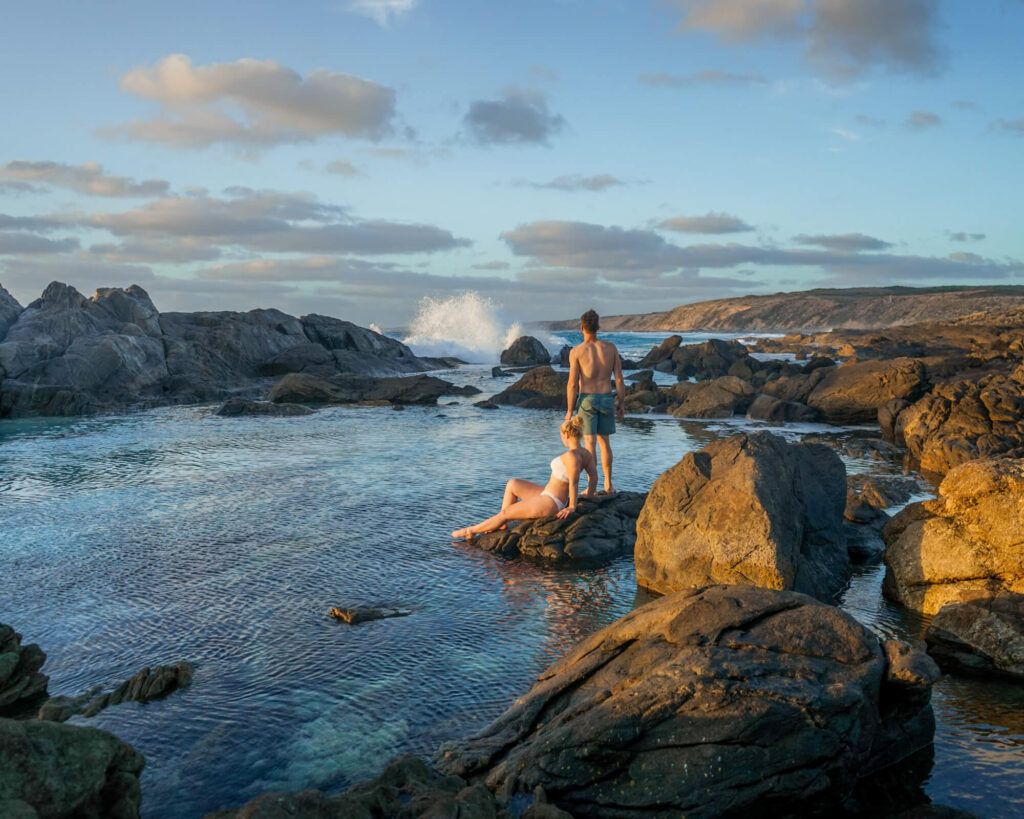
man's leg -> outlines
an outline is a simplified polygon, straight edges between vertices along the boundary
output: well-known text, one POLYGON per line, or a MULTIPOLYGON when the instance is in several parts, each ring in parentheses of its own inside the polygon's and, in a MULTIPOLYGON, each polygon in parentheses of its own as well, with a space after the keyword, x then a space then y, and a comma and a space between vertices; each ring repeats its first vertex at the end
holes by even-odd
POLYGON ((612 480, 612 471, 613 459, 609 436, 604 434, 598 434, 597 439, 600 447, 601 455, 601 464, 604 475, 604 492, 609 493, 614 492, 612 480))
MULTIPOLYGON (((595 459, 595 464, 597 464, 597 435, 592 434, 583 436, 584 448, 588 450, 595 459)), ((597 491, 596 486, 593 491, 597 491)), ((589 485, 589 477, 588 479, 588 487, 589 485)))

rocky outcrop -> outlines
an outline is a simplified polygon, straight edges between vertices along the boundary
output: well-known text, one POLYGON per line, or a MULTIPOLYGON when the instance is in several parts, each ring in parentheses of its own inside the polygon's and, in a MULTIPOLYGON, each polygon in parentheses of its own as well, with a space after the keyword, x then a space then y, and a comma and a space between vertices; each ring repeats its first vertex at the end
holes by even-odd
POLYGON ((946 605, 932 619, 925 636, 929 654, 945 667, 990 675, 1007 676, 1024 680, 1024 595, 1008 594, 994 597, 984 597, 946 605))
POLYGON ((471 541, 472 545, 507 557, 522 556, 556 564, 580 563, 589 564, 600 562, 631 551, 636 539, 636 520, 646 497, 643 493, 621 492, 607 496, 580 497, 575 513, 563 519, 551 517, 525 521, 515 528, 476 536, 471 541))
POLYGON ((243 398, 234 398, 228 400, 216 411, 216 415, 223 417, 236 417, 246 415, 281 416, 301 416, 313 414, 313 410, 298 404, 284 403, 275 403, 268 401, 255 401, 243 398))
POLYGON ((509 405, 532 409, 559 409, 564 411, 566 407, 566 390, 568 382, 568 373, 555 371, 551 366, 541 366, 527 372, 519 380, 491 398, 492 402, 499 405, 509 405))
POLYGON ((346 372, 381 375, 423 371, 436 367, 436 362, 420 359, 399 342, 344 321, 313 315, 299 319, 276 310, 254 310, 246 312, 159 313, 146 292, 140 287, 102 288, 88 299, 70 286, 55 282, 22 311, 5 292, 0 297, 0 321, 6 332, 0 334, 0 418, 30 415, 68 415, 138 406, 220 400, 242 392, 255 394, 262 390, 265 377, 294 372, 325 376, 346 372))
POLYGON ((500 354, 500 365, 512 367, 537 366, 551 364, 551 356, 543 344, 533 336, 520 336, 506 349, 500 354))
POLYGON ((187 662, 179 662, 173 665, 146 667, 108 693, 101 694, 95 689, 77 697, 60 696, 49 699, 40 710, 38 719, 62 722, 77 714, 90 718, 108 707, 126 702, 138 702, 143 703, 164 698, 178 689, 187 687, 191 684, 194 674, 194 666, 187 662))
POLYGON ((635 558, 638 584, 659 593, 718 583, 742 584, 800 591, 831 603, 845 587, 851 574, 841 525, 846 495, 845 468, 836 453, 822 444, 791 444, 768 432, 734 435, 688 455, 656 480, 638 519, 635 558))
POLYGON ((993 458, 971 461, 952 469, 941 482, 938 499, 911 504, 891 520, 884 529, 886 573, 882 590, 888 598, 931 615, 948 603, 1011 592, 1024 592, 1024 461, 993 458))
POLYGON ((379 377, 343 374, 325 378, 303 374, 289 374, 283 378, 271 389, 269 399, 272 403, 311 404, 325 404, 389 403, 398 405, 409 404, 435 404, 439 397, 450 394, 454 385, 433 376, 421 375, 405 377, 379 377))
POLYGON ((735 376, 722 376, 714 379, 695 383, 685 382, 676 385, 668 391, 679 403, 669 409, 672 415, 681 418, 727 418, 746 411, 755 396, 754 388, 747 382, 735 376))
POLYGON ((51 817, 55 819, 131 819, 138 816, 141 798, 138 778, 145 763, 144 758, 132 747, 106 732, 92 728, 37 720, 17 721, 0 718, 0 815, 7 817, 51 817))
POLYGON ((0 284, 0 342, 3 341, 9 329, 17 319, 23 309, 19 302, 0 284))
POLYGON ((839 424, 853 424, 877 421, 879 408, 894 399, 915 400, 924 394, 929 385, 926 369, 919 360, 904 358, 885 361, 860 361, 847 363, 835 368, 826 368, 824 376, 807 397, 806 404, 820 411, 829 422, 839 424))
POLYGON ((768 394, 760 394, 753 401, 748 408, 746 416, 749 420, 756 420, 779 424, 790 423, 804 423, 818 421, 821 415, 817 410, 799 402, 783 401, 768 394))
POLYGON ((505 815, 488 789, 481 785, 469 785, 459 777, 440 774, 415 757, 405 756, 392 761, 378 777, 367 782, 359 784, 336 796, 329 796, 317 790, 307 790, 296 793, 270 793, 256 798, 240 808, 209 813, 203 819, 283 819, 287 817, 308 817, 312 819, 374 819, 378 817, 401 817, 405 819, 498 819, 505 815))
POLYGON ((19 713, 45 696, 49 677, 39 672, 46 660, 46 655, 37 644, 21 645, 21 635, 17 633, 9 626, 0 623, 0 715, 19 713))
POLYGON ((1020 367, 1010 375, 993 374, 976 381, 961 381, 939 385, 928 395, 910 405, 883 408, 885 415, 880 411, 879 420, 885 430, 888 421, 896 442, 905 444, 924 472, 943 474, 957 465, 975 458, 1006 454, 1018 457, 1024 453, 1024 367, 1020 367), (889 422, 894 410, 896 419, 889 422))
POLYGON ((533 688, 496 721, 472 739, 445 744, 433 760, 440 771, 486 785, 503 801, 541 785, 552 803, 574 815, 615 817, 670 816, 705 817, 799 812, 801 805, 819 807, 848 795, 857 779, 929 745, 935 728, 928 699, 938 671, 927 656, 893 640, 884 644, 849 615, 801 594, 741 586, 716 586, 678 592, 643 606, 585 640, 541 675, 533 688))
POLYGON ((731 368, 738 360, 747 358, 747 348, 738 342, 713 339, 699 344, 681 345, 682 337, 674 334, 652 350, 638 363, 638 368, 650 368, 675 375, 681 380, 693 377, 698 379, 715 378, 729 374, 731 368))

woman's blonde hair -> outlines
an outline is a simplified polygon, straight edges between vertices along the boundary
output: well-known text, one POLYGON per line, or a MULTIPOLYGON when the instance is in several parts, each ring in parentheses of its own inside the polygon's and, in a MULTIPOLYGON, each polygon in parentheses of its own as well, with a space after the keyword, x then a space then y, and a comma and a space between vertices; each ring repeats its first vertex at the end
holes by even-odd
POLYGON ((568 437, 577 439, 581 437, 583 424, 582 419, 578 416, 574 416, 562 423, 560 428, 562 433, 568 437))

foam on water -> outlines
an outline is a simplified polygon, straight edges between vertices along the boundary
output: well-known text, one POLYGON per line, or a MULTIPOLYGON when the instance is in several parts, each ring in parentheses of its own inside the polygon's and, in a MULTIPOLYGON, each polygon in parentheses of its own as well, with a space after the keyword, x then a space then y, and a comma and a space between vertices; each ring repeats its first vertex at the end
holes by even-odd
MULTIPOLYGON (((408 335, 401 340, 419 356, 454 356, 470 363, 496 363, 502 351, 524 333, 521 323, 506 315, 505 311, 489 299, 473 291, 441 299, 425 297, 421 301, 417 315, 410 324, 408 335)), ((560 341, 549 334, 530 331, 552 352, 558 352, 560 341)))

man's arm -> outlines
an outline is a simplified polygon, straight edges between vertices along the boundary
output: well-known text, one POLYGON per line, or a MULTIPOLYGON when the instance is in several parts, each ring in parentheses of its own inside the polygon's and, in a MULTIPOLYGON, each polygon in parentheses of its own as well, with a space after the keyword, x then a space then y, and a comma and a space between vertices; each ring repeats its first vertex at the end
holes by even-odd
POLYGON ((616 412, 618 420, 624 420, 625 414, 624 406, 625 388, 624 378, 622 374, 621 359, 616 347, 614 367, 613 369, 616 387, 616 412))
POLYGON ((575 349, 570 352, 569 358, 570 362, 569 374, 567 386, 567 408, 565 420, 571 419, 575 406, 579 376, 579 365, 575 349))

